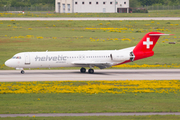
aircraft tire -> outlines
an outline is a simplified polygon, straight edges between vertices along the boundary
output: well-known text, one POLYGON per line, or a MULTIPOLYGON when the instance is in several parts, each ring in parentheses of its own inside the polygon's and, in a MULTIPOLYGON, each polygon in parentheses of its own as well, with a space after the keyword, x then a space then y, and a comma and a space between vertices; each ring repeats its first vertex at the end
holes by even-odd
POLYGON ((86 71, 86 69, 85 68, 81 68, 80 71, 81 73, 85 73, 86 71))
POLYGON ((24 70, 21 70, 21 74, 24 74, 25 73, 24 70))
POLYGON ((93 75, 94 71, 93 69, 89 69, 88 71, 91 75, 92 73, 93 75))

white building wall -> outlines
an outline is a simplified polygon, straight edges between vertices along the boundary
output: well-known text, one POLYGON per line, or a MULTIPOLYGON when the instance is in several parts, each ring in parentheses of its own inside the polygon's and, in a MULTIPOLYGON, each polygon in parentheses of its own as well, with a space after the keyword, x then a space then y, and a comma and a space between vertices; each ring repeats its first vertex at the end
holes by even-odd
POLYGON ((117 9, 120 8, 127 8, 127 13, 129 13, 129 0, 116 0, 117 4, 116 5, 116 12, 118 12, 117 9))
POLYGON ((73 5, 72 7, 72 0, 55 0, 55 12, 58 13, 72 13, 73 10, 72 9, 73 5), (69 5, 70 7, 69 8, 71 9, 68 9, 68 7, 69 5))
POLYGON ((104 13, 102 12, 110 13, 114 13, 115 11, 115 0, 74 0, 74 8, 74 12, 81 13, 104 13), (75 3, 76 1, 77 3, 76 5, 75 3), (84 4, 81 3, 84 2, 84 4), (88 3, 91 2, 91 4, 88 3), (98 4, 95 3, 98 2, 98 4), (102 3, 105 2, 105 4, 102 3), (112 2, 112 4, 109 3, 112 2))
POLYGON ((116 7, 121 8, 129 8, 129 0, 116 0, 116 3, 117 1, 116 7), (126 4, 123 3, 127 2, 126 3, 126 4))
MULTIPOLYGON (((118 12, 118 8, 129 8, 129 0, 54 0, 56 1, 55 4, 55 12, 58 13, 64 13, 62 12, 69 13, 67 12, 74 13, 114 13, 118 12), (65 4, 65 10, 63 10, 63 4, 65 4), (70 12, 68 9, 68 3, 70 6, 70 12), (84 4, 81 3, 84 2, 84 4), (91 4, 88 3, 91 2, 91 4), (95 3, 98 2, 98 4, 95 3), (105 2, 105 4, 102 3, 105 2), (112 2, 112 4, 109 3, 112 2), (77 5, 76 3, 77 1, 77 5)), ((128 9, 127 10, 128 13, 128 9)))

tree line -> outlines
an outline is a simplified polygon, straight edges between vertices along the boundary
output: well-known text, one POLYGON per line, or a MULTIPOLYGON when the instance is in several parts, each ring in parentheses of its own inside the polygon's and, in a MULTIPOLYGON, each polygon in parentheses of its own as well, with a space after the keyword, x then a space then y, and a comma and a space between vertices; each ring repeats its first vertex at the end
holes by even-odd
MULTIPOLYGON (((55 0, 0 0, 0 7, 4 7, 8 6, 15 7, 21 7, 19 6, 23 7, 40 6, 54 6, 55 2, 55 0)), ((130 7, 148 6, 155 5, 171 5, 169 6, 176 5, 180 5, 180 0, 130 0, 130 7)))
POLYGON ((176 5, 180 5, 180 0, 129 0, 130 2, 130 7, 133 7, 146 6, 158 5, 159 6, 163 5, 167 6, 167 5, 171 6, 176 5))
POLYGON ((0 7, 4 7, 8 6, 13 7, 24 7, 39 6, 54 6, 55 4, 55 0, 0 0, 0 7))

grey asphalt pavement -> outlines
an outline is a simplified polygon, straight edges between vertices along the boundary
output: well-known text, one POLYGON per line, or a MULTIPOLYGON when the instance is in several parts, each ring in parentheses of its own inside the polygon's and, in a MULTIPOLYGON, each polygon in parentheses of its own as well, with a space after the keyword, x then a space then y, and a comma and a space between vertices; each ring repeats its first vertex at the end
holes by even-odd
POLYGON ((19 117, 17 116, 22 117, 34 117, 32 116, 39 117, 53 117, 57 116, 55 117, 62 116, 132 116, 137 115, 135 116, 150 115, 180 115, 180 113, 178 112, 167 113, 169 112, 165 113, 49 113, 45 114, 47 113, 39 114, 0 114, 0 117, 19 117))
POLYGON ((92 81, 101 80, 180 80, 180 69, 102 69, 104 70, 94 69, 95 73, 93 74, 89 74, 88 72, 84 73, 80 73, 80 70, 25 70, 25 74, 21 74, 19 70, 0 70, 0 82, 7 82, 26 81, 55 81, 74 80, 92 81))
POLYGON ((25 21, 33 21, 37 20, 44 21, 48 21, 63 20, 180 20, 180 17, 105 17, 107 18, 101 17, 31 17, 27 18, 23 17, 24 18, 18 17, 2 17, 0 18, 1 22, 3 20, 10 20, 25 21))

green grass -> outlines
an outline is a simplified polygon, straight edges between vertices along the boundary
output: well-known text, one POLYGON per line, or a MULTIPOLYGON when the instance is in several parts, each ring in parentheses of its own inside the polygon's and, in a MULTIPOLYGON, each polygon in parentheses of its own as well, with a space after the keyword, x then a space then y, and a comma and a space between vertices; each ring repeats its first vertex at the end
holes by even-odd
POLYGON ((180 118, 180 116, 174 115, 150 115, 148 116, 79 116, 73 117, 75 116, 61 117, 10 117, 0 118, 0 120, 15 120, 13 119, 18 120, 111 120, 109 119, 118 120, 141 120, 139 119, 146 120, 179 120, 180 118))
POLYGON ((2 65, 6 60, 10 58, 15 54, 20 52, 35 51, 45 51, 47 50, 52 51, 89 50, 111 50, 120 49, 128 47, 135 46, 147 32, 152 31, 159 31, 156 29, 162 29, 166 30, 162 33, 167 33, 176 34, 173 36, 169 36, 161 37, 158 43, 154 48, 155 54, 154 56, 149 58, 130 63, 131 64, 137 63, 138 64, 170 64, 175 63, 180 64, 180 58, 179 54, 180 40, 180 28, 179 21, 154 21, 154 23, 151 21, 101 21, 96 21, 0 21, 0 66, 0 70, 7 69, 12 69, 2 65), (131 30, 121 31, 121 33, 115 32, 110 32, 102 30, 86 30, 85 27, 92 28, 126 28, 131 30), (127 38, 131 39, 131 42, 127 41, 122 41, 123 38, 127 38), (26 35, 33 35, 35 38, 27 38, 26 35), (118 41, 108 40, 106 39, 110 39, 118 38, 118 41), (37 36, 42 36, 44 39, 38 39, 37 36), (176 42, 176 44, 168 44, 168 42, 176 42), (96 41, 92 42, 90 38, 92 38, 96 41), (17 38, 22 36, 25 38, 17 38), (54 40, 53 37, 57 37, 54 40), (168 39, 168 41, 165 40, 168 39))
POLYGON ((0 110, 0 114, 4 114, 27 113, 34 113, 32 114, 39 113, 97 113, 104 112, 102 113, 111 112, 180 112, 179 105, 180 107, 180 93, 175 94, 173 93, 165 94, 167 93, 140 93, 132 94, 134 93, 118 94, 107 94, 109 93, 101 94, 81 94, 77 93, 71 94, 58 94, 49 93, 45 94, 0 94, 0 104, 1 108, 0 110))
POLYGON ((25 14, 20 13, 20 14, 15 13, 11 14, 0 14, 0 17, 180 17, 180 10, 149 10, 149 13, 59 13, 61 14, 57 13, 35 13, 27 11, 25 11, 25 14))

